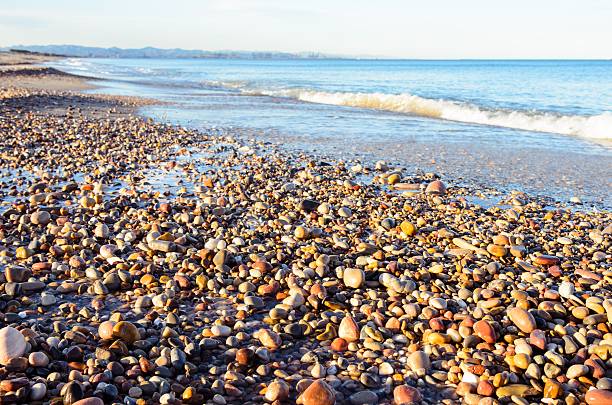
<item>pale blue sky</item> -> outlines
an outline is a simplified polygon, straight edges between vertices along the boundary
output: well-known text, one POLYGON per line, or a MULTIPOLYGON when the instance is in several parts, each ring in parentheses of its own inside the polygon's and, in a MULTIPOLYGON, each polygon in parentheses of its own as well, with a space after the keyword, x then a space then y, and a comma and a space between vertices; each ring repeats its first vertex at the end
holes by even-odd
POLYGON ((612 58, 612 0, 376 0, 146 0, 1 0, 0 5, 0 46, 20 44, 74 44, 96 46, 142 47, 149 46, 215 50, 227 49, 242 50, 315 51, 338 54, 425 58, 612 58))

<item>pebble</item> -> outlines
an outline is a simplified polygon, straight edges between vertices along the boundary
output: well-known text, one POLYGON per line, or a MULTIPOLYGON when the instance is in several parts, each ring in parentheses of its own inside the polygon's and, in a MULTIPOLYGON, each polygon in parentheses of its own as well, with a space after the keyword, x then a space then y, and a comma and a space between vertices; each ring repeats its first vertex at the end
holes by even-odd
POLYGON ((348 287, 357 289, 361 287, 365 281, 365 274, 363 270, 359 269, 353 269, 349 268, 349 269, 344 270, 343 280, 345 285, 348 287))
POLYGON ((0 364, 6 366, 13 360, 23 356, 26 350, 26 341, 23 335, 16 329, 9 326, 0 329, 0 364))
POLYGON ((497 339, 495 330, 487 321, 483 320, 478 320, 480 321, 475 322, 473 326, 474 331, 476 335, 486 342, 491 344, 496 342, 497 339))
POLYGON ((341 320, 338 331, 338 336, 344 340, 349 343, 359 340, 360 334, 359 328, 357 324, 352 317, 347 315, 341 320))
POLYGON ((215 326, 211 327, 211 331, 214 336, 221 337, 226 337, 230 335, 232 331, 233 330, 229 327, 224 325, 213 325, 215 326))
POLYGON ((416 388, 406 385, 399 385, 394 388, 393 395, 395 405, 405 405, 418 404, 422 400, 422 396, 416 388))
POLYGON ((31 352, 28 359, 30 365, 34 367, 44 367, 48 366, 50 361, 48 357, 45 353, 41 352, 31 352))
POLYGON ((612 404, 612 391, 606 390, 596 389, 592 389, 587 392, 585 396, 585 400, 588 405, 607 405, 612 404))
MULTIPOLYGON (((0 131, 10 135, 0 139, 0 147, 20 156, 19 169, 13 160, 0 156, 0 178, 10 169, 9 181, 0 182, 0 230, 1 312, 0 357, 3 367, 0 402, 128 403, 294 403, 313 404, 436 403, 498 404, 503 402, 532 403, 604 403, 612 385, 609 378, 612 307, 609 245, 612 232, 607 211, 583 211, 519 192, 506 193, 498 205, 481 206, 471 201, 481 191, 471 184, 447 188, 436 174, 356 160, 337 160, 283 150, 252 135, 236 137, 227 129, 191 130, 100 110, 94 117, 74 108, 57 117, 32 108, 27 116, 7 107, 3 95, 19 90, 0 89, 0 131)), ((75 94, 35 93, 43 107, 75 94)), ((105 102, 101 95, 79 95, 86 101, 105 102)))
POLYGON ((527 311, 519 307, 515 307, 508 310, 508 316, 513 323, 523 332, 528 334, 532 332, 536 327, 536 322, 534 317, 527 311))
POLYGON ((30 400, 35 401, 39 401, 44 398, 47 392, 47 388, 46 384, 42 382, 38 382, 38 383, 33 384, 30 389, 30 400))
POLYGON ((113 337, 121 340, 128 344, 131 344, 140 339, 140 335, 138 330, 135 325, 130 322, 124 321, 120 321, 113 326, 112 335, 113 337))
POLYGON ((47 211, 37 211, 32 214, 32 215, 30 219, 33 224, 38 225, 47 225, 51 220, 51 216, 49 212, 47 211))
POLYGON ((298 403, 305 405, 333 405, 336 399, 334 390, 322 379, 317 379, 310 384, 301 394, 298 399, 298 403))
POLYGON ((427 186, 425 190, 426 193, 431 194, 437 194, 442 195, 446 193, 446 187, 443 182, 439 180, 435 180, 435 181, 430 182, 427 186))
POLYGON ((91 397, 83 399, 82 399, 75 402, 71 405, 104 405, 104 401, 100 398, 96 397, 91 397))
POLYGON ((418 350, 412 353, 408 356, 407 363, 411 370, 416 371, 421 371, 426 372, 430 369, 431 365, 430 360, 428 355, 423 351, 418 350))
POLYGON ((270 402, 279 401, 283 401, 287 399, 289 395, 290 391, 290 387, 285 381, 281 380, 275 380, 269 384, 266 390, 265 399, 270 402))
POLYGON ((354 405, 361 405, 378 404, 378 396, 373 391, 365 390, 352 394, 349 398, 350 403, 354 405))
POLYGON ((265 347, 271 349, 276 349, 280 347, 282 343, 281 337, 274 332, 267 329, 259 329, 254 335, 261 343, 265 347))

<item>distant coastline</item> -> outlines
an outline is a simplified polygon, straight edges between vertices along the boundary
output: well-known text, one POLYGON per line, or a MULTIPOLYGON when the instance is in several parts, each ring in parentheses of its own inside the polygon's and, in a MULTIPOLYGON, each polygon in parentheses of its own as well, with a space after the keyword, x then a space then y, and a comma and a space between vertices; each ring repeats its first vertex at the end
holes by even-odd
POLYGON ((541 59, 523 58, 499 58, 495 59, 485 58, 416 58, 394 57, 382 55, 348 55, 330 54, 319 52, 293 52, 222 50, 218 51, 192 50, 177 48, 170 49, 151 47, 136 48, 102 47, 91 47, 71 44, 69 45, 16 45, 0 47, 0 51, 10 51, 37 54, 47 56, 91 58, 126 59, 231 59, 254 60, 292 59, 299 60, 341 60, 416 61, 540 61, 612 61, 612 58, 590 59, 546 58, 541 59))
POLYGON ((27 52, 48 55, 71 57, 98 58, 147 58, 156 59, 160 58, 175 59, 280 59, 342 59, 346 57, 315 52, 306 52, 294 53, 270 51, 236 51, 230 50, 222 51, 189 50, 180 48, 166 49, 152 47, 136 48, 124 48, 112 47, 108 48, 73 45, 15 45, 0 49, 4 51, 27 52))

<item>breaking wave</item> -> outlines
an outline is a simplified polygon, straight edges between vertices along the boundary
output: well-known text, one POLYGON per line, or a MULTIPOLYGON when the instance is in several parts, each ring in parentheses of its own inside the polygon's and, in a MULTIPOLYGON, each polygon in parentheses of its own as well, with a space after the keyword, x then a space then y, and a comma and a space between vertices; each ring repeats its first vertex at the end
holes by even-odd
POLYGON ((363 93, 339 92, 328 92, 303 89, 259 89, 250 87, 246 82, 240 81, 224 82, 220 81, 206 83, 212 86, 236 90, 249 95, 258 95, 289 98, 306 102, 351 107, 372 109, 410 114, 427 117, 469 123, 511 128, 523 130, 569 135, 602 140, 612 139, 612 112, 605 112, 601 114, 588 116, 576 115, 563 115, 550 112, 484 108, 473 104, 441 99, 431 99, 409 94, 363 93))

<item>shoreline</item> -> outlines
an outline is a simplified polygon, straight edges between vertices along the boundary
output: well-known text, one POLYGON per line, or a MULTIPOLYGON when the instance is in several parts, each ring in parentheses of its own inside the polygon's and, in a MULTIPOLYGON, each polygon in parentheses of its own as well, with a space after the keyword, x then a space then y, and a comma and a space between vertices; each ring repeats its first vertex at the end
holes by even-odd
MULTIPOLYGON (((135 80, 106 81, 98 92, 126 94, 145 94, 168 102, 165 106, 144 108, 141 113, 155 119, 206 131, 210 126, 225 127, 232 133, 246 133, 257 131, 259 138, 284 145, 288 151, 298 150, 318 154, 326 151, 333 159, 360 160, 365 164, 373 164, 379 160, 391 161, 407 169, 408 173, 424 170, 479 188, 494 188, 508 194, 513 190, 519 190, 532 195, 551 198, 554 206, 583 210, 602 208, 608 210, 612 207, 612 198, 604 191, 611 186, 605 170, 610 165, 609 148, 585 138, 571 136, 519 131, 499 127, 462 124, 369 110, 300 102, 289 99, 251 96, 211 89, 215 96, 199 97, 201 90, 196 78, 176 86, 162 84, 168 77, 147 78, 145 73, 147 63, 131 62, 126 65, 118 61, 116 66, 108 69, 131 70, 135 80)), ((83 61, 72 68, 72 63, 51 65, 74 73, 105 71, 104 64, 83 61)), ((153 70, 165 66, 164 61, 151 62, 153 70)), ((221 69, 224 63, 217 63, 213 69, 221 69)))
POLYGON ((517 193, 504 197, 502 206, 483 207, 466 200, 460 187, 432 173, 409 173, 383 163, 362 163, 322 158, 223 130, 196 131, 133 115, 148 99, 83 94, 57 85, 63 80, 53 77, 53 88, 0 88, 0 134, 0 176, 0 360, 0 403, 102 403, 167 404, 299 403, 306 405, 393 403, 496 404, 514 402, 597 403, 612 396, 612 289, 612 214, 546 206, 544 199, 517 193))

